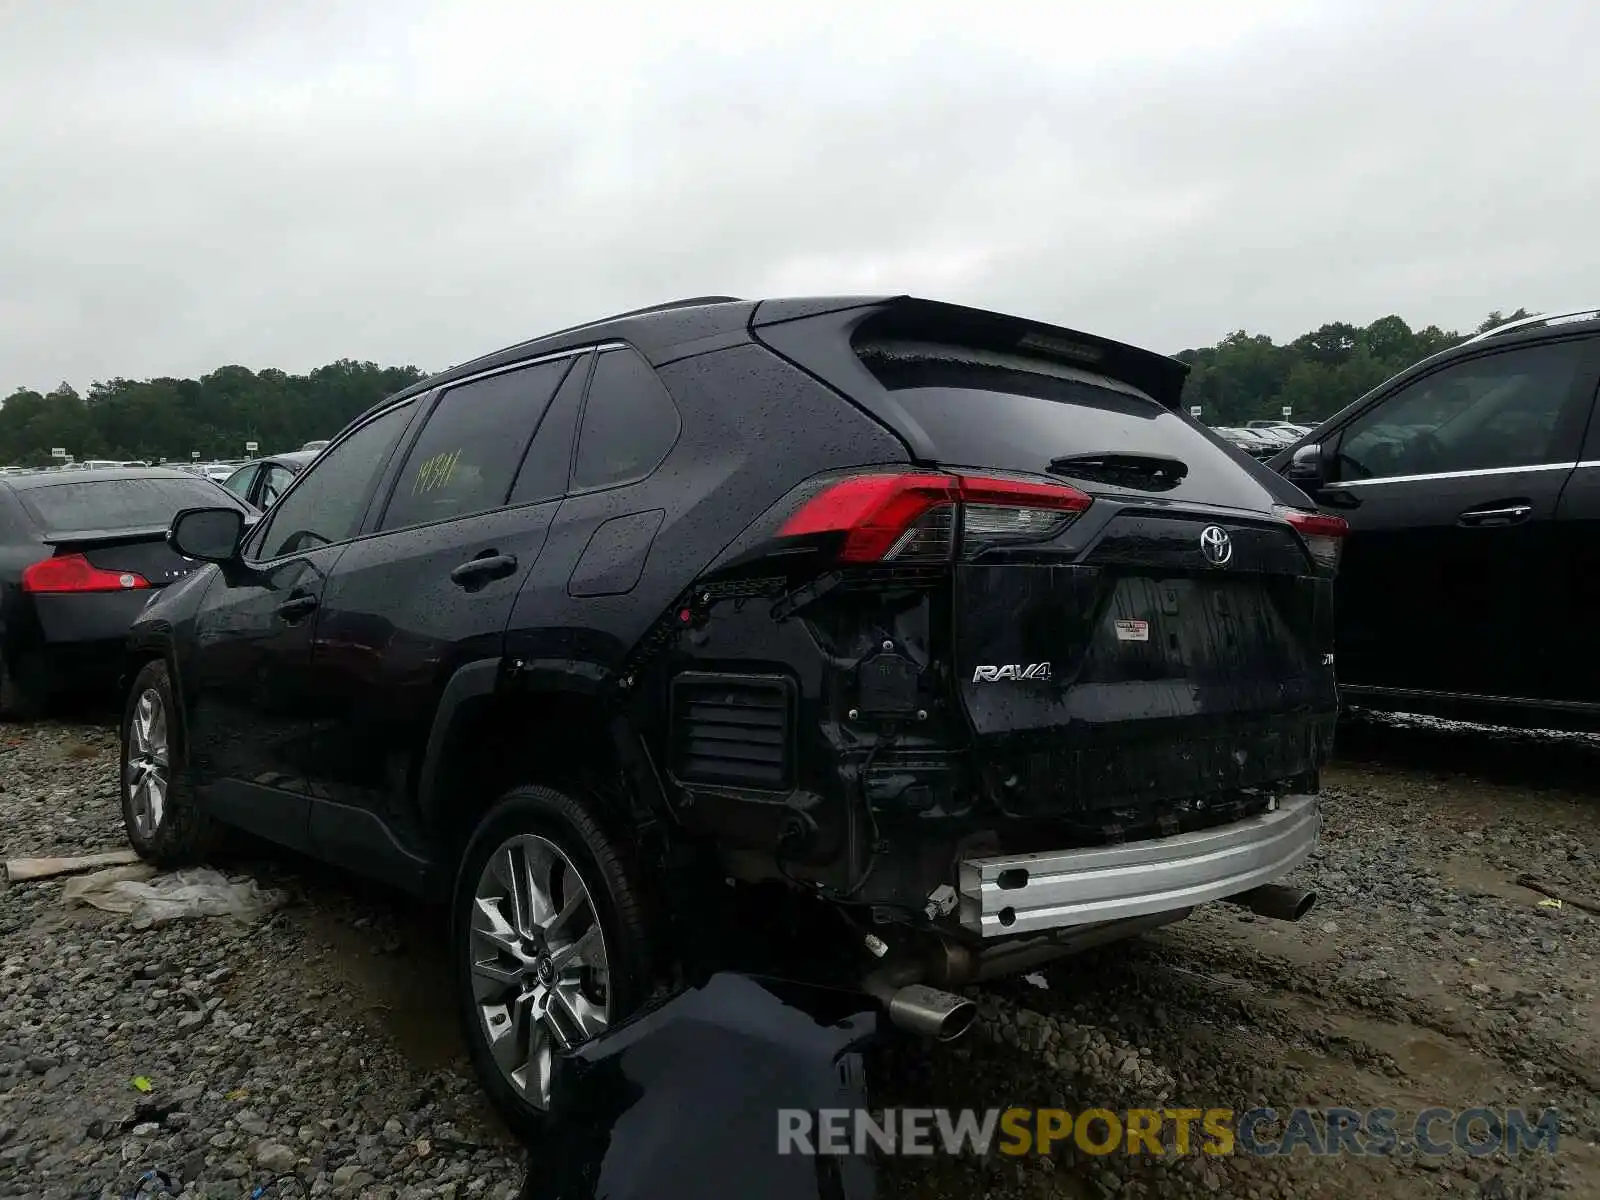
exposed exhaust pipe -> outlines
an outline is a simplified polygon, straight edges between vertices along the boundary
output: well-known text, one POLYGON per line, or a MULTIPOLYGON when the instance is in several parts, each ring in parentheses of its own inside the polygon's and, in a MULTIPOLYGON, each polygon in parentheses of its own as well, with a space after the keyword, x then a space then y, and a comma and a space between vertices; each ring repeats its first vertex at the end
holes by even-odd
POLYGON ((1287 921, 1298 921, 1310 912, 1317 900, 1316 892, 1275 884, 1268 884, 1225 898, 1225 902, 1243 907, 1262 916, 1287 921))
POLYGON ((918 982, 900 983, 894 974, 875 973, 864 980, 865 990, 885 1005, 891 1022, 908 1032, 942 1041, 953 1041, 967 1031, 977 1015, 976 1005, 964 997, 918 982))
POLYGON ((927 964, 928 970, 922 978, 943 987, 956 987, 1009 975, 1096 947, 1125 939, 1178 921, 1189 915, 1190 909, 1184 908, 1141 916, 1052 931, 1044 935, 1011 939, 984 948, 944 938, 927 964))

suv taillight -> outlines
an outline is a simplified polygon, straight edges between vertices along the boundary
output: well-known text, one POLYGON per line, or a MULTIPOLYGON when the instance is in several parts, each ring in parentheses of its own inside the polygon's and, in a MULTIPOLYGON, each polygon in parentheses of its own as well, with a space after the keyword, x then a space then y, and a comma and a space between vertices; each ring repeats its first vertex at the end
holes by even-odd
POLYGON ((841 535, 843 540, 834 557, 843 563, 924 563, 949 561, 954 555, 959 528, 963 548, 970 552, 993 544, 1040 541, 1056 535, 1093 502, 1089 495, 1069 485, 984 476, 919 473, 867 473, 836 481, 810 499, 780 526, 779 537, 841 535))
POLYGON ((1338 571, 1343 541, 1349 531, 1349 525, 1343 518, 1293 509, 1280 508, 1279 513, 1300 535, 1312 557, 1317 563, 1331 571, 1338 571))
POLYGON ((150 584, 143 576, 130 572, 109 571, 94 566, 81 554, 66 554, 43 560, 26 567, 21 574, 21 587, 24 592, 36 594, 102 592, 150 588, 150 584))

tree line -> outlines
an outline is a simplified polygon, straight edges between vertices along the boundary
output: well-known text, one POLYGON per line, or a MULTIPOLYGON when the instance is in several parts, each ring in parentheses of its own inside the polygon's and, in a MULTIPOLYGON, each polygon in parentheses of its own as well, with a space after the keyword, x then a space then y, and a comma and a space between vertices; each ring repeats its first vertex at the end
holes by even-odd
MULTIPOLYGON (((257 441, 261 453, 281 452, 333 434, 367 407, 425 376, 416 366, 383 367, 371 362, 341 360, 301 375, 229 365, 196 379, 161 378, 96 382, 83 395, 65 383, 46 393, 19 387, 0 404, 0 464, 45 465, 57 447, 80 459, 186 459, 196 450, 205 458, 242 458, 246 441, 257 441)), ((1393 314, 1363 326, 1336 321, 1281 345, 1265 335, 1236 331, 1212 346, 1185 350, 1174 356, 1191 366, 1185 402, 1202 407, 1202 419, 1213 425, 1237 425, 1256 418, 1275 418, 1288 406, 1297 420, 1312 421, 1328 415, 1412 363, 1471 336, 1430 325, 1417 331, 1393 314)), ((1520 308, 1511 314, 1491 313, 1476 331, 1531 314, 1520 308)))
POLYGON ((245 441, 256 441, 262 454, 294 449, 312 439, 330 437, 350 420, 385 397, 424 377, 416 366, 382 367, 374 363, 343 360, 300 374, 227 365, 196 379, 161 378, 96 382, 81 395, 65 382, 46 394, 24 388, 12 392, 0 406, 0 464, 43 465, 50 462, 52 448, 63 448, 78 460, 100 459, 187 460, 197 450, 204 459, 246 457, 245 441))
POLYGON ((1492 312, 1471 332, 1446 331, 1433 324, 1415 331, 1398 315, 1384 316, 1363 327, 1344 322, 1332 322, 1281 345, 1264 335, 1234 332, 1213 346, 1183 351, 1174 356, 1191 367, 1184 391, 1186 404, 1202 407, 1201 420, 1216 426, 1239 426, 1252 419, 1280 419, 1284 408, 1290 409, 1294 421, 1314 425, 1410 365, 1490 328, 1535 314, 1519 307, 1514 313, 1492 312))

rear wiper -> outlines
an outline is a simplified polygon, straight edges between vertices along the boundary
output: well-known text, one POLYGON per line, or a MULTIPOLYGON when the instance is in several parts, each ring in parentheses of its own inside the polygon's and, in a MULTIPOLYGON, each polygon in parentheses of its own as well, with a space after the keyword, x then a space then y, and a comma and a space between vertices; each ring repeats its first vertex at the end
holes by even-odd
POLYGON ((1151 491, 1169 490, 1179 485, 1187 475, 1189 468, 1185 462, 1172 457, 1134 452, 1108 451, 1065 456, 1052 459, 1048 466, 1049 472, 1069 477, 1151 491))

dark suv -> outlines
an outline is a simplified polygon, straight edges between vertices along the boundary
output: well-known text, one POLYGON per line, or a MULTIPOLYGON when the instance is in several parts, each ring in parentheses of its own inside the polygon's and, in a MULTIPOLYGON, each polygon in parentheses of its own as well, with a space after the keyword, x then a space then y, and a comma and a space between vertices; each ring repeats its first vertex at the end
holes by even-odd
POLYGON ((1305 495, 1197 425, 1181 408, 1182 364, 1123 344, 998 314, 905 298, 744 301, 715 298, 668 305, 549 335, 453 369, 391 398, 346 428, 256 523, 221 508, 182 513, 170 533, 181 553, 216 564, 167 590, 138 620, 124 729, 123 801, 133 847, 158 863, 192 859, 231 825, 449 902, 467 1040, 487 1088, 511 1120, 526 1128, 548 1102, 553 1053, 603 1031, 722 942, 698 914, 800 907, 821 920, 806 961, 835 958, 906 1027, 951 1036, 971 1017, 971 1004, 944 989, 1168 922, 1218 898, 1293 918, 1311 898, 1270 884, 1311 853, 1320 821, 1314 791, 1336 716, 1329 599, 1344 523, 1309 511, 1305 495))
POLYGON ((1495 328, 1409 368, 1348 406, 1270 462, 1351 527, 1337 590, 1338 676, 1344 699, 1363 706, 1533 726, 1600 730, 1600 640, 1593 617, 1600 594, 1600 424, 1593 419, 1600 368, 1600 309, 1533 317, 1495 328))

